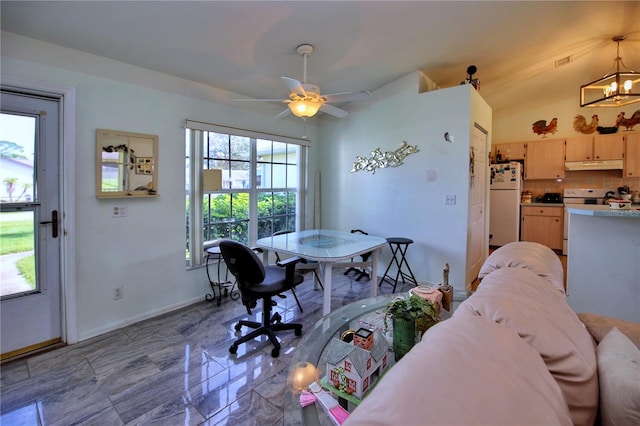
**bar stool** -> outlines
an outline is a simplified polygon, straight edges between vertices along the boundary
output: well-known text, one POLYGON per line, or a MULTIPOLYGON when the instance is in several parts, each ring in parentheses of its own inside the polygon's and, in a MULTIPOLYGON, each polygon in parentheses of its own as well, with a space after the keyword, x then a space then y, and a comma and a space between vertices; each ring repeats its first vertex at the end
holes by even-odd
POLYGON ((403 283, 409 282, 418 285, 417 281, 406 259, 406 253, 409 245, 413 243, 414 241, 408 238, 396 237, 392 237, 386 239, 392 252, 392 258, 380 282, 379 287, 387 280, 391 284, 393 284, 393 294, 395 292, 399 277, 401 278, 403 283), (397 273, 394 281, 388 273, 391 267, 395 262, 397 269, 397 273), (406 266, 408 273, 402 271, 403 265, 406 266))

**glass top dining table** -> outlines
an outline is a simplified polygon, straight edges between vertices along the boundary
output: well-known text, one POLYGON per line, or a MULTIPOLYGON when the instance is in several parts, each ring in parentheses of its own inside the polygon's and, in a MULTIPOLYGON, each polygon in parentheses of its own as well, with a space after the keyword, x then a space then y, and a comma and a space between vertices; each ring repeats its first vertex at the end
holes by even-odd
POLYGON ((331 313, 331 280, 333 267, 343 261, 348 260, 365 253, 371 252, 370 261, 364 262, 350 262, 344 266, 355 266, 370 267, 372 271, 371 276, 371 297, 377 296, 377 266, 379 249, 387 243, 386 239, 381 237, 333 230, 315 229, 286 233, 257 240, 256 245, 264 250, 265 262, 268 255, 268 251, 272 251, 302 257, 309 260, 318 262, 324 288, 323 311, 323 317, 331 313))

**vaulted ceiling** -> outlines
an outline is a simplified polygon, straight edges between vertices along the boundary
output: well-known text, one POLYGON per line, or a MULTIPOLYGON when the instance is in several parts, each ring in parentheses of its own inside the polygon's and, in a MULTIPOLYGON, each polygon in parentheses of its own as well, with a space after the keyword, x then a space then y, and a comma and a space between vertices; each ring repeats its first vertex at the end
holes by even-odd
MULTIPOLYGON (((128 1, 124 2, 82 1, 3 1, 0 6, 2 30, 60 45, 209 85, 244 97, 259 98, 285 98, 289 93, 279 77, 286 76, 302 80, 303 62, 294 49, 305 42, 316 47, 308 62, 308 81, 319 85, 324 93, 374 90, 413 71, 421 70, 441 87, 457 86, 465 78, 468 65, 476 65, 482 95, 492 107, 494 112, 529 103, 547 103, 574 96, 578 107, 579 86, 601 77, 612 69, 617 47, 611 38, 619 33, 628 36, 619 49, 625 65, 640 71, 640 1, 415 1, 411 2, 393 1, 258 1, 128 1), (568 64, 558 67, 555 62, 565 59, 568 64)), ((243 108, 257 107, 246 102, 236 106, 243 108)))

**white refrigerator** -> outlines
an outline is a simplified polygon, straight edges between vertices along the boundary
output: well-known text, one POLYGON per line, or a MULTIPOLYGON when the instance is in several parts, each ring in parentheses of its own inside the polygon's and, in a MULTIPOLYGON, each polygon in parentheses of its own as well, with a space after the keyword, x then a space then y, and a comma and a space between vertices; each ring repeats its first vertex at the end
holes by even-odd
POLYGON ((522 178, 523 175, 522 164, 518 162, 512 162, 500 164, 490 164, 490 227, 489 231, 490 237, 489 245, 493 246, 501 246, 511 242, 519 241, 520 225, 520 209, 522 178))

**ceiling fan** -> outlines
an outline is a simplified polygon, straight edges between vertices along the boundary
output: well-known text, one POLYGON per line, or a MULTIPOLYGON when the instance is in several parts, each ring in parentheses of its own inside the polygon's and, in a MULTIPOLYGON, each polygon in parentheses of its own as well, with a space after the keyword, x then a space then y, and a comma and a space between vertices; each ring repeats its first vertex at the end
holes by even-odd
POLYGON ((313 46, 309 44, 302 44, 296 48, 296 52, 303 57, 304 61, 303 78, 302 82, 292 78, 286 77, 281 77, 282 81, 290 89, 289 99, 236 99, 236 101, 259 101, 282 102, 287 104, 288 108, 279 113, 276 118, 284 117, 292 113, 298 117, 305 119, 313 116, 319 111, 326 113, 339 118, 346 117, 349 113, 345 110, 329 104, 336 102, 345 102, 369 100, 372 96, 370 92, 366 91, 341 93, 322 95, 319 86, 307 82, 307 58, 313 51, 313 46))

